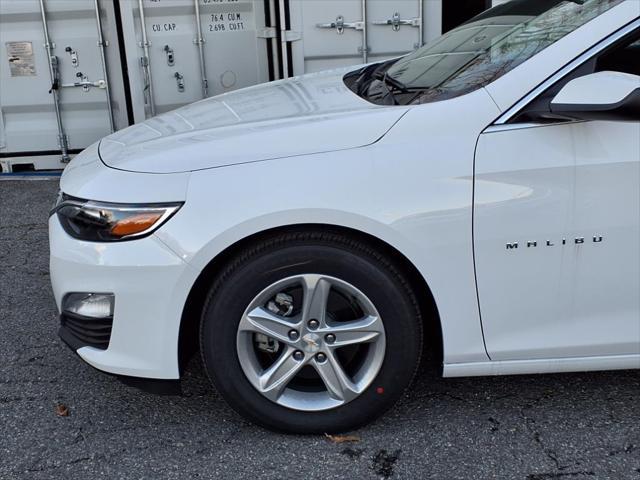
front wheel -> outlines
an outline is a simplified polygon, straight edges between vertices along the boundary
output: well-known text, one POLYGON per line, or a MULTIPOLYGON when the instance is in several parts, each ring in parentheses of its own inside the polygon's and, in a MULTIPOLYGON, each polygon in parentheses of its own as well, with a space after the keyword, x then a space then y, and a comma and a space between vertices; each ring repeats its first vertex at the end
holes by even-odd
POLYGON ((377 251, 363 244, 335 234, 321 233, 282 234, 261 242, 232 261, 212 287, 204 310, 201 331, 201 350, 208 374, 219 391, 233 408, 247 418, 268 428, 295 433, 312 433, 346 431, 368 423, 392 406, 410 384, 418 366, 422 345, 421 321, 414 296, 398 270, 377 251))

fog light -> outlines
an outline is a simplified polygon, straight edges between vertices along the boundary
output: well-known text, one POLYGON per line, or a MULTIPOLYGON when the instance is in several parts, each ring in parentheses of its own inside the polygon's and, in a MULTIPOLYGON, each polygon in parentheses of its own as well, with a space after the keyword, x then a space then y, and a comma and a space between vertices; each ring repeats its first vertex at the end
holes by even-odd
POLYGON ((66 296, 63 301, 62 308, 63 312, 72 313, 81 316, 93 318, 105 318, 113 316, 114 306, 114 294, 82 293, 71 293, 66 296))

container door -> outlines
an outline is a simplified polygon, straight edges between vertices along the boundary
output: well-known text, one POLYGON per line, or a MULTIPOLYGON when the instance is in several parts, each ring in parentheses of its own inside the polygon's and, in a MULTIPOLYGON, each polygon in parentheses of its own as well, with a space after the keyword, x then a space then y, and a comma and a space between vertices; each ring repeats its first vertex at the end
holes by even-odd
POLYGON ((81 150, 112 131, 106 83, 111 78, 110 91, 113 102, 114 128, 126 127, 127 117, 119 58, 113 2, 100 0, 100 11, 108 59, 114 59, 107 76, 103 68, 98 41, 97 18, 94 0, 44 0, 44 7, 55 71, 58 81, 52 86, 44 34, 42 11, 39 0, 1 0, 0 8, 0 109, 2 113, 0 155, 5 158, 10 157, 17 163, 24 161, 17 157, 27 158, 38 168, 60 168, 60 135, 65 135, 71 153, 81 150), (62 133, 58 125, 52 88, 58 89, 62 133), (38 166, 38 157, 48 161, 38 166))
POLYGON ((127 2, 123 5, 122 18, 134 112, 136 122, 204 98, 270 80, 266 39, 264 38, 265 22, 264 2, 248 0, 143 0, 127 2))
POLYGON ((442 2, 437 0, 396 0, 392 2, 385 0, 344 0, 337 2, 328 2, 321 0, 289 0, 289 6, 291 31, 287 37, 292 40, 292 72, 296 75, 340 67, 379 61, 403 55, 414 50, 441 33, 442 2))

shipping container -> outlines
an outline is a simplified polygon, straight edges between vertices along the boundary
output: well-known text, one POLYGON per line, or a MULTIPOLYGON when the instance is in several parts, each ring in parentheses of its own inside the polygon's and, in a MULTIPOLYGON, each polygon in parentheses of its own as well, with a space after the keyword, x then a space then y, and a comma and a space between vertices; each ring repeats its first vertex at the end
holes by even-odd
MULTIPOLYGON (((408 53, 441 34, 443 22, 443 0, 0 0, 0 42, 4 58, 0 59, 0 165, 2 171, 61 168, 74 154, 113 131, 200 99, 263 82, 338 67, 378 61, 408 53)), ((481 9, 486 7, 486 0, 468 0, 481 9)), ((456 19, 470 17, 456 9, 456 19)))
POLYGON ((428 41, 441 35, 442 13, 442 1, 431 0, 289 0, 289 11, 292 60, 293 64, 289 71, 296 75, 338 67, 384 60, 405 54, 418 48, 428 41))
POLYGON ((0 5, 0 45, 2 56, 0 63, 0 158, 6 171, 11 157, 19 157, 15 163, 29 164, 38 163, 39 168, 59 168, 67 156, 84 148, 114 130, 128 125, 126 106, 123 101, 125 88, 119 58, 114 3, 102 1, 98 10, 96 0, 1 0, 0 5), (104 47, 105 61, 101 61, 104 47), (102 41, 98 26, 102 28, 102 41))
POLYGON ((132 104, 135 122, 204 98, 251 85, 269 81, 269 63, 267 43, 264 33, 266 27, 265 0, 140 0, 123 2, 121 14, 132 104))

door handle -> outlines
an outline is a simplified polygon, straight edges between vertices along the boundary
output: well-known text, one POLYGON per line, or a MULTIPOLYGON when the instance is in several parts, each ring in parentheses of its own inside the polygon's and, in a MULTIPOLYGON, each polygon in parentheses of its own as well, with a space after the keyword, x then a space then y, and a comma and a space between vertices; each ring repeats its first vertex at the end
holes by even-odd
POLYGON ((402 19, 399 13, 395 12, 391 18, 387 20, 377 21, 372 22, 375 25, 388 25, 392 26, 393 31, 399 31, 402 25, 406 25, 414 27, 420 27, 422 22, 420 18, 402 19))
POLYGON ((359 31, 364 30, 364 21, 350 22, 345 22, 344 17, 341 15, 336 18, 335 22, 326 23, 322 23, 316 24, 317 28, 331 29, 335 29, 338 34, 343 34, 345 29, 353 29, 359 31))

